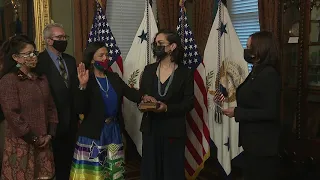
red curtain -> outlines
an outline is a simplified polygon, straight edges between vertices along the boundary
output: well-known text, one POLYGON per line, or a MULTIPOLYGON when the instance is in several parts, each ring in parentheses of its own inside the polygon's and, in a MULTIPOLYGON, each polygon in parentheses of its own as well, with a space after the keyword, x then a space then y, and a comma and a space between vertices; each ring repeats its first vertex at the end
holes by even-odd
MULTIPOLYGON (((78 63, 82 61, 83 52, 86 47, 88 38, 88 35, 92 25, 93 18, 96 8, 95 0, 74 0, 74 25, 75 53, 75 57, 78 63)), ((103 9, 105 9, 107 1, 103 0, 104 1, 101 1, 103 9)))
POLYGON ((279 5, 279 0, 258 0, 259 15, 260 29, 272 32, 277 39, 278 39, 280 34, 279 21, 279 9, 280 3, 279 5))
POLYGON ((215 0, 201 0, 201 4, 200 1, 193 1, 193 28, 193 32, 195 36, 195 39, 197 43, 200 53, 203 57, 203 55, 208 38, 211 30, 214 18, 213 11, 215 0))
POLYGON ((158 19, 159 23, 159 29, 165 29, 176 30, 177 25, 178 21, 179 11, 179 0, 157 0, 158 19))

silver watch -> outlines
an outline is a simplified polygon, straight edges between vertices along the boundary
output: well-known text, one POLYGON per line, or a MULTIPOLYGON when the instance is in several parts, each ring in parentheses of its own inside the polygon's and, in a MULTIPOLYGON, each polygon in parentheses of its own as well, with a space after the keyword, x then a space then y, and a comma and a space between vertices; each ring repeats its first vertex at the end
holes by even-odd
POLYGON ((79 86, 79 88, 81 91, 86 89, 86 88, 79 86))

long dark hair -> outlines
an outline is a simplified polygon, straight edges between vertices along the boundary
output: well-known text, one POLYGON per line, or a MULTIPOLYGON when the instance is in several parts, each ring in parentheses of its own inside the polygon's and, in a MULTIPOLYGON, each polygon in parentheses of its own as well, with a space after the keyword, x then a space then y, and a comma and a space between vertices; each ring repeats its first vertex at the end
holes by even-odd
POLYGON ((96 51, 103 47, 107 48, 105 44, 106 43, 100 42, 92 42, 88 44, 83 54, 83 58, 82 63, 84 63, 85 67, 91 71, 92 71, 92 60, 96 51))
POLYGON ((0 49, 0 68, 1 66, 0 73, 0 78, 6 74, 12 71, 16 71, 19 69, 17 68, 16 67, 17 63, 12 57, 12 55, 20 53, 20 51, 26 47, 26 45, 30 44, 31 45, 36 49, 35 43, 26 36, 24 35, 17 35, 10 38, 10 39, 3 43, 0 49))
POLYGON ((166 29, 161 29, 163 30, 159 30, 155 37, 153 42, 155 43, 156 39, 156 37, 160 34, 164 34, 169 43, 172 44, 174 43, 178 46, 172 51, 171 55, 173 63, 174 61, 177 64, 181 64, 183 60, 184 54, 184 49, 181 42, 181 39, 177 32, 175 31, 170 30, 166 29))
POLYGON ((278 49, 278 45, 276 40, 272 33, 267 31, 261 31, 255 33, 250 36, 251 38, 251 47, 252 51, 256 58, 255 59, 255 63, 254 61, 255 66, 263 65, 264 66, 268 65, 273 66, 277 71, 279 67, 277 67, 279 58, 278 49))

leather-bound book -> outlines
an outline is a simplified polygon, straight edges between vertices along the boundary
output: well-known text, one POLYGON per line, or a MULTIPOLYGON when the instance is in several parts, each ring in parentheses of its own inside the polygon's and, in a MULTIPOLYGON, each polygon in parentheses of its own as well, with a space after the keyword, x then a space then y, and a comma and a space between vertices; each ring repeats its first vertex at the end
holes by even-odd
POLYGON ((158 109, 160 105, 159 104, 159 103, 148 102, 146 103, 140 103, 139 108, 140 110, 144 111, 148 111, 158 109))

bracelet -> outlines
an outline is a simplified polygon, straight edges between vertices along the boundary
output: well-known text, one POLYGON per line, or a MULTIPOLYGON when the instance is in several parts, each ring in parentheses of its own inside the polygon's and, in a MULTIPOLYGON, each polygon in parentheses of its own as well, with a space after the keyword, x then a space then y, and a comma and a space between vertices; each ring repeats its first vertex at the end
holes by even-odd
POLYGON ((32 141, 35 145, 37 143, 39 139, 38 138, 37 136, 33 136, 32 139, 32 141))
POLYGON ((46 136, 50 138, 50 141, 52 139, 52 135, 48 135, 46 136))
POLYGON ((79 85, 79 88, 81 91, 87 89, 79 85))
POLYGON ((141 95, 141 99, 142 101, 144 97, 149 95, 146 94, 142 96, 141 95))

